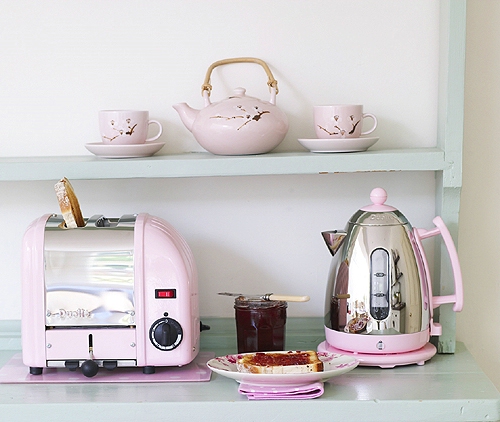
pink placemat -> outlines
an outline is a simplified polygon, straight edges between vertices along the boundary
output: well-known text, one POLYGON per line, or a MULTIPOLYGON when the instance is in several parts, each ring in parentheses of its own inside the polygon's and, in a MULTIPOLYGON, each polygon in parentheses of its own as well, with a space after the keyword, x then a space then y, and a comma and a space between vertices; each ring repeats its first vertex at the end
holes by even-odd
POLYGON ((138 382, 142 383, 161 382, 196 382, 209 381, 211 376, 211 370, 207 367, 206 363, 216 355, 212 352, 200 352, 193 362, 185 366, 179 367, 156 367, 156 372, 153 374, 143 374, 142 368, 116 368, 115 370, 109 371, 103 368, 99 368, 99 372, 93 377, 89 378, 83 375, 79 369, 73 372, 65 368, 44 368, 42 375, 30 375, 28 367, 23 364, 21 352, 15 355, 0 369, 0 383, 8 384, 33 383, 123 383, 138 382))

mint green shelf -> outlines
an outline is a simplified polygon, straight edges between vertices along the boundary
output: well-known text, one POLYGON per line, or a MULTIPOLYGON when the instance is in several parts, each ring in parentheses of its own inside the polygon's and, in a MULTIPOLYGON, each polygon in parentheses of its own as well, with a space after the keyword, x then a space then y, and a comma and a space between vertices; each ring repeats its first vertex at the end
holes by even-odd
MULTIPOLYGON (((237 382, 214 373, 209 382, 151 383, 127 383, 35 384, 0 384, 0 413, 2 421, 17 422, 90 421, 228 421, 248 422, 253 421, 359 421, 388 422, 437 421, 441 422, 464 421, 500 421, 500 394, 479 367, 462 343, 457 343, 456 354, 436 355, 423 366, 413 365, 388 369, 359 367, 348 373, 333 378, 325 384, 325 392, 320 398, 309 400, 251 401, 237 392, 237 382)), ((288 349, 303 350, 315 349, 324 339, 323 318, 288 318, 285 344, 288 349)), ((201 350, 214 352, 216 356, 236 353, 235 320, 202 318, 203 323, 212 328, 201 333, 201 350)), ((20 344, 20 322, 0 322, 0 368, 19 350, 20 344)))
POLYGON ((63 174, 70 179, 110 179, 157 178, 257 175, 272 175, 338 173, 381 171, 442 171, 450 169, 453 163, 446 162, 444 151, 438 148, 423 148, 421 149, 400 149, 341 154, 321 154, 305 152, 272 153, 252 156, 218 156, 207 153, 190 153, 154 156, 145 158, 125 159, 107 159, 91 156, 24 157, 0 158, 0 181, 58 180, 63 174))

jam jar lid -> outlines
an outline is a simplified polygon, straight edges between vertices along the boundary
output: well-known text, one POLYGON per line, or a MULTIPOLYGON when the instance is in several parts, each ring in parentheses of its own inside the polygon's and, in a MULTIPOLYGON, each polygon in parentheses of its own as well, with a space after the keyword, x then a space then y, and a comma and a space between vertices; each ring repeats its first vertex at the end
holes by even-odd
POLYGON ((279 307, 287 307, 287 301, 278 301, 248 298, 244 297, 245 296, 240 296, 235 299, 234 306, 235 308, 262 309, 272 308, 279 307))

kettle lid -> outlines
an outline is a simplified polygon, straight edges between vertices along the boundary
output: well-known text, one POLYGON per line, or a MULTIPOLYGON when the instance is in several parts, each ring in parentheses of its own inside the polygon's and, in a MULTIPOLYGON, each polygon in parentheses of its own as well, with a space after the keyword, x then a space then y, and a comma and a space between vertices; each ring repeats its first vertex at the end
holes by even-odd
POLYGON ((388 212, 397 211, 397 209, 389 205, 385 205, 385 201, 387 200, 387 192, 382 188, 376 188, 371 191, 370 197, 372 204, 366 206, 361 208, 362 211, 377 212, 388 212))
POLYGON ((376 188, 371 191, 370 197, 372 204, 363 207, 352 216, 349 222, 350 224, 375 226, 394 225, 409 225, 409 223, 405 216, 397 209, 389 205, 384 204, 387 198, 387 192, 381 188, 376 188))
POLYGON ((397 211, 396 208, 392 207, 389 205, 385 205, 385 201, 387 200, 387 193, 384 189, 380 188, 376 188, 371 191, 370 196, 371 201, 372 199, 372 204, 361 208, 362 211, 372 211, 378 212, 393 211, 397 211))

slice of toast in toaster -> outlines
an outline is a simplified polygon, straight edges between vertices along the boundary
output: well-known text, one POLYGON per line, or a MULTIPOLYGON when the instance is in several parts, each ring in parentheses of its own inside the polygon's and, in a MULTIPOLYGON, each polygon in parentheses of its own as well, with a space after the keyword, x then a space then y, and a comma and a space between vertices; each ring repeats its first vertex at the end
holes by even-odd
POLYGON ((249 353, 242 356, 237 362, 237 368, 238 372, 246 373, 265 374, 287 374, 298 373, 323 372, 323 362, 318 357, 316 351, 285 351, 283 352, 263 352, 249 353))
POLYGON ((78 200, 71 184, 68 179, 65 177, 56 183, 54 187, 61 211, 67 228, 85 227, 85 222, 80 208, 78 200))

